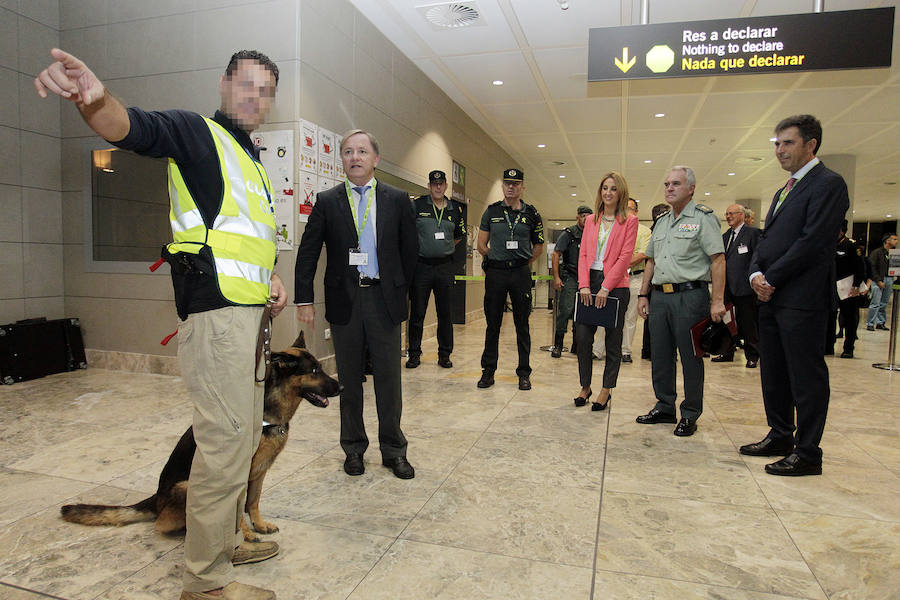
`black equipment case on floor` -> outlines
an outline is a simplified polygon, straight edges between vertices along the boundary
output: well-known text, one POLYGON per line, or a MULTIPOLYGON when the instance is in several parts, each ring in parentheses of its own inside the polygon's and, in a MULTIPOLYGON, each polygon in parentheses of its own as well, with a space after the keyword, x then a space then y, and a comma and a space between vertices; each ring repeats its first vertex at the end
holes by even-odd
POLYGON ((48 375, 87 367, 84 347, 79 320, 75 318, 50 320, 41 318, 26 320, 0 326, 0 382, 7 385, 21 381, 39 378, 48 375))

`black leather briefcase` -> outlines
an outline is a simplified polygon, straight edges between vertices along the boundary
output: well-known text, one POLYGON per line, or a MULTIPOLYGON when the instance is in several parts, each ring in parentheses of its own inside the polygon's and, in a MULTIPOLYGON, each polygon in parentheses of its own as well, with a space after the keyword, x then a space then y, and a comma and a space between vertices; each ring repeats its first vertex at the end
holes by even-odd
POLYGON ((50 320, 41 318, 26 320, 0 326, 0 382, 7 385, 21 381, 35 379, 51 374, 86 368, 87 364, 79 320, 75 318, 50 320))

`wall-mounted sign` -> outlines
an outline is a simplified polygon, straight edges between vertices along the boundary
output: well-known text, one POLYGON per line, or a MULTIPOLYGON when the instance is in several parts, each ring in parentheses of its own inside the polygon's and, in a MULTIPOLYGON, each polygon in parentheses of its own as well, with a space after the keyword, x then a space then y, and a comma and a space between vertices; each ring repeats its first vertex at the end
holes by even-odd
POLYGON ((594 81, 715 75, 887 67, 891 66, 895 7, 872 9, 701 21, 589 29, 588 81, 594 81))

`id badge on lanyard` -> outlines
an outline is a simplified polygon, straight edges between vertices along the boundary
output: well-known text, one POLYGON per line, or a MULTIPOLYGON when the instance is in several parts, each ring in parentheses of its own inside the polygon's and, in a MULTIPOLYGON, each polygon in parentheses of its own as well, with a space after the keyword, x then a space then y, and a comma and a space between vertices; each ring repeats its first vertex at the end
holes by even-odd
POLYGON ((350 248, 349 251, 349 265, 358 266, 368 266, 368 253, 362 252, 360 248, 350 248))

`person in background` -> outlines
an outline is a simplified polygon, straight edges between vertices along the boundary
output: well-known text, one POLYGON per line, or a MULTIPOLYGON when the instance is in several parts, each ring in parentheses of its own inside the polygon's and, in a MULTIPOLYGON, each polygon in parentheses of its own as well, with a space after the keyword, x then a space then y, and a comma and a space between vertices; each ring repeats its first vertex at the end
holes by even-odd
MULTIPOLYGON (((607 328, 605 340, 606 356, 602 387, 596 401, 592 401, 592 411, 605 410, 617 381, 620 366, 625 315, 630 295, 628 269, 634 250, 638 227, 637 215, 628 212, 628 184, 621 174, 613 171, 603 177, 597 193, 594 216, 586 220, 582 244, 579 255, 578 272, 579 302, 602 309, 611 297, 618 301, 618 311, 615 327, 607 328)), ((575 406, 583 406, 592 394, 592 345, 597 326, 576 322, 579 375, 581 390, 574 400, 575 406)))
MULTIPOLYGON (((559 292, 555 328, 554 345, 550 355, 554 358, 560 358, 562 351, 565 333, 569 322, 573 319, 575 298, 577 292, 578 258, 586 216, 594 214, 590 207, 581 204, 576 211, 576 225, 567 227, 558 238, 553 252, 551 269, 553 277, 553 286, 559 292)), ((576 345, 573 335, 573 351, 576 345)))
POLYGON ((867 331, 880 330, 887 330, 886 321, 886 309, 891 297, 891 290, 894 278, 888 275, 888 257, 889 251, 896 248, 898 240, 896 233, 887 233, 882 236, 882 246, 871 253, 869 259, 872 265, 873 272, 872 299, 868 308, 867 323, 867 331))
POLYGON ((477 249, 484 258, 485 283, 484 310, 487 324, 481 364, 483 372, 476 386, 483 389, 494 385, 494 373, 497 367, 499 337, 506 298, 510 297, 517 339, 518 363, 516 370, 519 390, 531 390, 531 367, 529 362, 531 342, 529 327, 532 286, 530 267, 540 256, 544 247, 543 224, 540 215, 533 205, 526 204, 522 198, 525 188, 523 171, 511 167, 503 172, 502 183, 503 199, 488 206, 481 219, 477 241, 477 249))
MULTIPOLYGON (((839 301, 839 307, 844 335, 843 349, 840 358, 853 358, 854 346, 857 339, 857 331, 859 319, 859 289, 865 278, 865 265, 861 249, 855 241, 847 237, 848 223, 845 218, 841 226, 840 235, 836 249, 835 264, 835 271, 836 283, 848 277, 852 277, 851 287, 847 296, 839 301)), ((831 310, 826 337, 826 354, 829 350, 833 353, 836 340, 835 332, 838 310, 831 310)))
POLYGON ((433 290, 437 319, 438 365, 445 369, 453 367, 450 358, 453 348, 453 326, 451 312, 451 291, 454 281, 453 255, 456 247, 466 235, 466 229, 459 204, 444 195, 447 188, 446 174, 438 169, 429 173, 429 195, 422 195, 414 201, 419 247, 418 263, 410 287, 410 316, 408 324, 408 358, 405 368, 417 368, 420 363, 422 337, 429 296, 433 290))
MULTIPOLYGON (((756 368, 759 360, 757 312, 757 301, 748 279, 748 270, 752 254, 756 247, 760 236, 760 230, 746 223, 746 208, 738 204, 733 204, 726 208, 726 218, 729 228, 723 235, 723 242, 725 246, 726 270, 725 302, 733 302, 739 335, 743 339, 746 368, 756 368)), ((712 358, 711 362, 732 362, 734 357, 734 348, 728 353, 712 358)))

